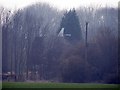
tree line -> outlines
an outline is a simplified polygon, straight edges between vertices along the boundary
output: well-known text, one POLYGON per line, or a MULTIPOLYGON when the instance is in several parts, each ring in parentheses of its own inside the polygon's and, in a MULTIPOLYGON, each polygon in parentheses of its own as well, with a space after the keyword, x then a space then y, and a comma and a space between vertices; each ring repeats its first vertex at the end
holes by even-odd
POLYGON ((90 82, 111 83, 118 83, 118 38, 117 34, 118 28, 117 9, 109 7, 101 8, 100 6, 96 9, 93 7, 85 8, 87 7, 82 7, 78 9, 72 9, 69 11, 64 10, 60 11, 52 7, 47 4, 35 4, 13 12, 5 9, 1 7, 0 10, 1 14, 0 25, 2 29, 2 72, 7 73, 9 72, 16 75, 16 81, 37 80, 44 80, 58 82, 75 82, 79 83, 84 82, 90 82), (89 22, 88 31, 87 61, 85 58, 85 51, 86 47, 85 42, 85 24, 87 20, 89 22))

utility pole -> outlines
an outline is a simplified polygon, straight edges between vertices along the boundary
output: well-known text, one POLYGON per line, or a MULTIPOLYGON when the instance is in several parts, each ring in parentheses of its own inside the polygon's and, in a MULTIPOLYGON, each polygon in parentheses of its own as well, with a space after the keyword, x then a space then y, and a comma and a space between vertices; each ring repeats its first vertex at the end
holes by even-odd
MULTIPOLYGON (((86 27, 85 40, 85 71, 86 73, 87 71, 87 59, 88 55, 87 57, 87 51, 88 45, 87 40, 88 28, 88 22, 86 22, 86 27)), ((85 75, 86 81, 88 78, 87 72, 85 75)))
POLYGON ((86 29, 85 42, 85 61, 87 61, 87 49, 88 45, 87 40, 88 42, 87 38, 88 32, 88 22, 86 22, 86 29))

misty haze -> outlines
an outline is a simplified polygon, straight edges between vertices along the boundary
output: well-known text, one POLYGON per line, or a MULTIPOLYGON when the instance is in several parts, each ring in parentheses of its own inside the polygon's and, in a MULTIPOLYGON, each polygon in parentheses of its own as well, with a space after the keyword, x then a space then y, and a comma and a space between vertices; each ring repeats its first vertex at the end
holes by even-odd
POLYGON ((118 56, 120 56, 118 52, 118 42, 120 39, 118 35, 118 7, 107 6, 107 5, 103 7, 99 5, 89 6, 80 6, 76 8, 64 9, 60 10, 56 7, 52 7, 49 3, 42 3, 38 2, 40 3, 35 3, 19 9, 13 10, 0 6, 0 30, 2 30, 2 73, 0 73, 3 83, 6 82, 7 84, 3 84, 3 88, 8 86, 9 82, 15 83, 13 82, 23 82, 27 83, 31 82, 38 83, 92 83, 109 84, 113 84, 117 85, 120 81, 119 80, 119 67, 120 63, 118 61, 118 56))

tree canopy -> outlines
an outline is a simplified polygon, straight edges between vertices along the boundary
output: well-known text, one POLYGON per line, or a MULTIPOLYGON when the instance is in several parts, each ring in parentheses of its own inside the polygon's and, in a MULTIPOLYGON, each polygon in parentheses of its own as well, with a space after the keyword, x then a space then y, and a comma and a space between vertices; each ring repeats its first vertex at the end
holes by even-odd
POLYGON ((78 17, 76 13, 75 9, 71 10, 69 12, 65 13, 62 19, 59 31, 58 30, 58 34, 63 28, 64 30, 63 35, 65 39, 71 42, 76 42, 81 40, 82 36, 81 29, 78 17))

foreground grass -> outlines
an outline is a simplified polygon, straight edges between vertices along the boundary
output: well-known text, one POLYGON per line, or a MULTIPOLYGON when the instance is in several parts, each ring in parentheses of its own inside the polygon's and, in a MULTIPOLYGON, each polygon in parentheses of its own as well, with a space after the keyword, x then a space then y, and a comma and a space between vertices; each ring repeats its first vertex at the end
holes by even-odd
POLYGON ((118 85, 116 84, 96 84, 82 83, 39 83, 35 82, 35 83, 21 82, 3 82, 2 85, 3 88, 118 88, 118 85))

